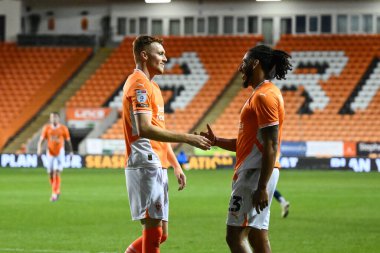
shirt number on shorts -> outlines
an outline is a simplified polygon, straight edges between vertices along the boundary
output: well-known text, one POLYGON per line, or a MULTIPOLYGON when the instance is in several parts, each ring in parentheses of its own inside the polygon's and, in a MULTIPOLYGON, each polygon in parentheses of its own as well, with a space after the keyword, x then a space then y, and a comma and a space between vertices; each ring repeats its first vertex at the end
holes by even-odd
POLYGON ((241 206, 242 197, 238 196, 232 196, 232 202, 233 200, 231 207, 229 209, 230 212, 238 212, 240 210, 241 206))

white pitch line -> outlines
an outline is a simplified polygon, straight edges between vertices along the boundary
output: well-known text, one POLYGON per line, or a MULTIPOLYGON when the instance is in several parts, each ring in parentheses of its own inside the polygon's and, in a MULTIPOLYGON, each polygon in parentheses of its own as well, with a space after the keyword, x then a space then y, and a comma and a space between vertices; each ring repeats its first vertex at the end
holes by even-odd
MULTIPOLYGON (((26 252, 43 253, 92 253, 88 251, 70 251, 58 250, 40 249, 31 249, 13 248, 0 248, 0 252, 26 252)), ((101 251, 103 252, 96 252, 99 253, 117 253, 115 252, 107 252, 101 251)))

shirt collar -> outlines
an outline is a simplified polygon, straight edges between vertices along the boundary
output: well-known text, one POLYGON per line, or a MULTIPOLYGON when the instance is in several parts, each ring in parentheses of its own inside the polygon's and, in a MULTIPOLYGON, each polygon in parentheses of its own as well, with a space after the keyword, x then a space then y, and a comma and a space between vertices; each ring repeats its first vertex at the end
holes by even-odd
POLYGON ((260 83, 258 84, 254 90, 256 90, 261 86, 263 85, 261 84, 268 83, 269 83, 269 80, 265 80, 267 79, 264 80, 260 83))
POLYGON ((59 128, 57 127, 61 127, 60 126, 59 122, 55 127, 54 125, 50 123, 51 127, 54 129, 59 128))
POLYGON ((141 74, 149 81, 151 81, 149 79, 143 71, 139 69, 135 68, 134 70, 135 74, 137 72, 141 74))

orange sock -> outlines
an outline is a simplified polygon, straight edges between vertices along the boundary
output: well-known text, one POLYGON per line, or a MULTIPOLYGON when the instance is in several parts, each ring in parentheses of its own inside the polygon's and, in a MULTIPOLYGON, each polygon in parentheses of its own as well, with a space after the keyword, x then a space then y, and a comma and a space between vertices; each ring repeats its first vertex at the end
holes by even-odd
POLYGON ((129 245, 125 252, 126 253, 142 253, 142 244, 143 238, 142 236, 140 237, 134 241, 131 245, 129 245))
POLYGON ((53 177, 51 178, 50 179, 51 186, 52 192, 52 194, 55 194, 56 183, 56 179, 57 178, 53 177))
MULTIPOLYGON (((143 237, 140 237, 134 241, 126 250, 125 253, 142 253, 142 247, 143 237)), ((163 234, 161 238, 160 244, 161 244, 167 240, 167 234, 163 234)))
POLYGON ((163 227, 152 227, 154 228, 145 229, 143 230, 143 234, 142 253, 160 253, 160 249, 159 248, 163 231, 162 228, 163 227))
POLYGON ((61 179, 59 175, 56 175, 55 180, 55 186, 54 191, 56 194, 60 194, 60 189, 61 179))
POLYGON ((161 244, 167 240, 168 235, 166 234, 162 234, 161 240, 160 243, 161 244))

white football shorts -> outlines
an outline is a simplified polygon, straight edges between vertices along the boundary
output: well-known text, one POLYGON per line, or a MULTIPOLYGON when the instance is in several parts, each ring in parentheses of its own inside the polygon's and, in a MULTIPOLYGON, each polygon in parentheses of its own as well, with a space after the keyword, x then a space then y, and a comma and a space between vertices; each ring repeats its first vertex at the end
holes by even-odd
POLYGON ((47 170, 47 173, 50 173, 54 171, 58 171, 62 172, 63 170, 65 159, 65 152, 63 146, 60 150, 59 154, 57 156, 53 156, 47 152, 46 157, 46 162, 45 166, 47 170))
POLYGON ((260 173, 260 169, 254 169, 244 170, 239 173, 237 180, 232 182, 232 192, 230 200, 227 221, 227 225, 245 227, 247 226, 255 228, 268 230, 270 217, 270 207, 279 177, 279 170, 275 167, 267 184, 267 188, 269 199, 268 207, 259 213, 258 215, 252 204, 252 194, 257 189, 260 173))
POLYGON ((168 178, 166 169, 158 168, 151 168, 129 169, 125 169, 126 182, 132 219, 133 220, 140 220, 148 217, 168 221, 169 209, 168 186, 168 178))

